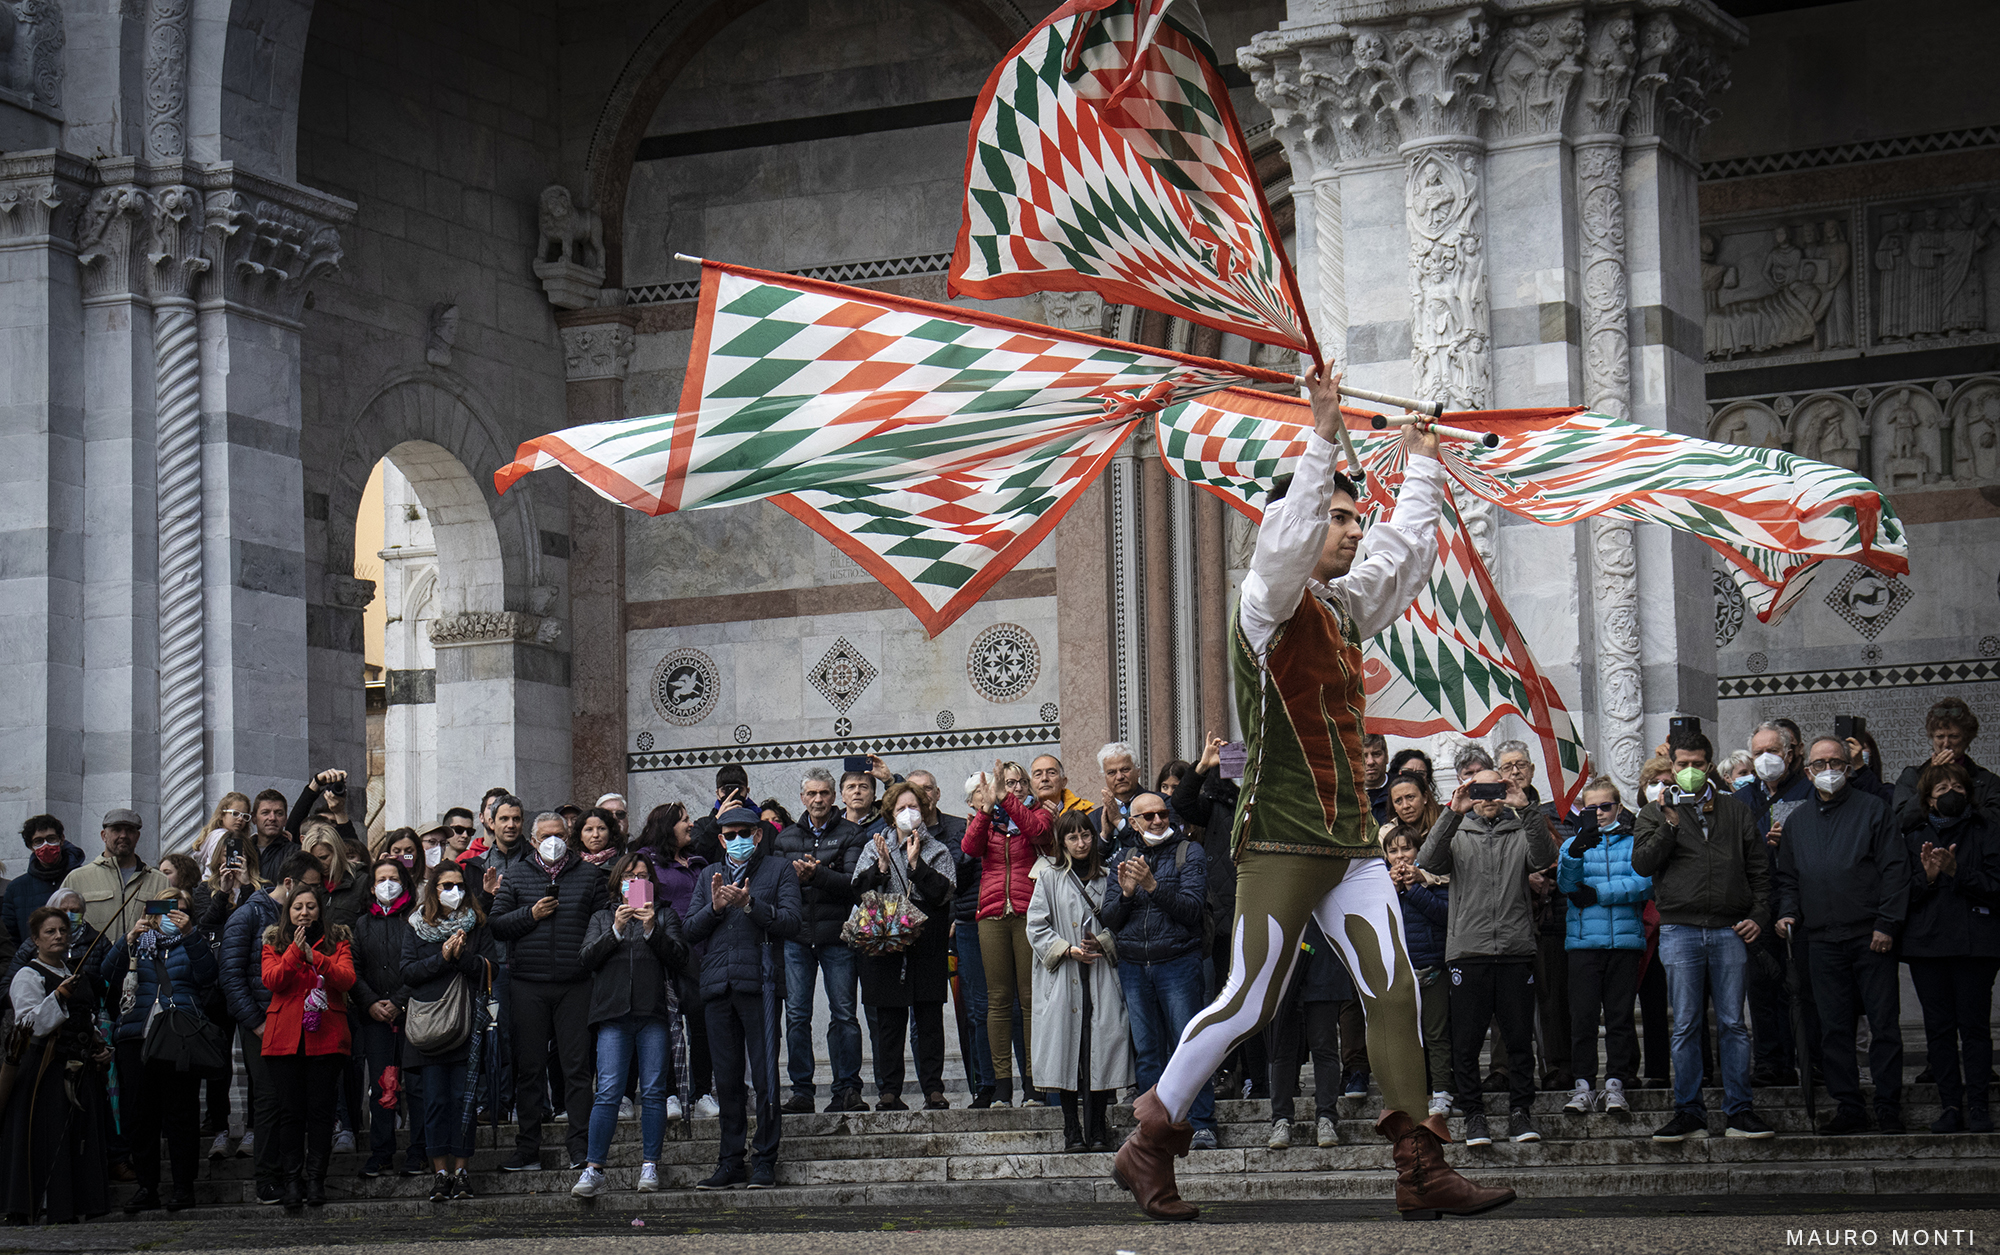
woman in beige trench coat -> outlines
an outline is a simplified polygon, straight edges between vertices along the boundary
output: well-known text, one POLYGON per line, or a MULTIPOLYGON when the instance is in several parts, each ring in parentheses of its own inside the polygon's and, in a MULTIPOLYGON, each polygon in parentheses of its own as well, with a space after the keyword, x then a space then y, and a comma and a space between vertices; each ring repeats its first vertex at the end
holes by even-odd
POLYGON ((1045 1088, 1057 1090, 1064 1114, 1066 1151, 1112 1149, 1104 1111, 1114 1092, 1135 1082, 1129 1024, 1115 964, 1114 937, 1097 919, 1109 879, 1097 849, 1096 836, 1081 812, 1069 812, 1057 818, 1055 856, 1039 858, 1029 874, 1035 883, 1026 919, 1027 940, 1038 961, 1033 970, 1032 1072, 1045 1088), (1085 1117, 1079 1120, 1079 1094, 1087 1095, 1085 1117))

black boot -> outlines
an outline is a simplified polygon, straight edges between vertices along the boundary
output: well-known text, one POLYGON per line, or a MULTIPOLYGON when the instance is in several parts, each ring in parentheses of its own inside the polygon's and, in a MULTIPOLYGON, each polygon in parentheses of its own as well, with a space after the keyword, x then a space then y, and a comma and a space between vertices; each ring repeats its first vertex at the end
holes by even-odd
POLYGON ((1968 1092, 1965 1101, 1964 1117, 1968 1131, 1976 1133, 1989 1133, 1993 1131, 1993 1124, 1991 1119, 1988 1097, 1985 1087, 1982 1086, 1968 1092))
POLYGON ((1072 1090, 1058 1091, 1064 1122, 1064 1152, 1076 1152, 1084 1150, 1086 1146, 1086 1140, 1079 1120, 1077 1091, 1072 1090))
POLYGON ((325 1180, 328 1168, 328 1156, 308 1152, 304 1173, 304 1200, 307 1205, 317 1207, 326 1203, 325 1180))
POLYGON ((299 1170, 292 1170, 285 1174, 282 1184, 282 1204, 286 1211, 298 1211, 302 1209, 304 1202, 303 1182, 299 1170))
POLYGON ((1106 1117, 1107 1105, 1114 1092, 1109 1090, 1095 1090, 1088 1095, 1086 1110, 1086 1140, 1088 1148, 1093 1151, 1105 1151, 1111 1149, 1112 1141, 1106 1117))
POLYGON ((1012 1106, 1013 1092, 1013 1082, 1011 1077, 1002 1077, 996 1079, 992 1106, 1007 1107, 1012 1106))
POLYGON ((974 1098, 969 1104, 969 1109, 988 1109, 992 1107, 995 1096, 995 1090, 992 1084, 979 1087, 974 1098))

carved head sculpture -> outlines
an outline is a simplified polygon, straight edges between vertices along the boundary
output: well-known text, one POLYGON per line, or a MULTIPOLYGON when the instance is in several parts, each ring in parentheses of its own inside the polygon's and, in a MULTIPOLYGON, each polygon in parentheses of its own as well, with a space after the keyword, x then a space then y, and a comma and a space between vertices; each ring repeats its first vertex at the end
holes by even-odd
POLYGON ((1889 216, 1888 221, 1892 230, 1899 232, 1908 230, 1910 222, 1910 216, 1906 213, 1897 213, 1889 216))
POLYGON ((1807 246, 1817 245, 1818 241, 1818 234, 1817 227, 1811 222, 1807 222, 1800 225, 1798 229, 1798 243, 1807 246))
POLYGON ((1790 244, 1790 231, 1786 226, 1780 225, 1773 229, 1773 239, 1775 247, 1784 248, 1790 244))
POLYGON ((1717 242, 1714 236, 1705 233, 1700 236, 1700 253, 1704 260, 1712 259, 1717 251, 1717 242))
POLYGON ((1358 66, 1370 66, 1382 63, 1386 53, 1386 45, 1381 35, 1371 31, 1363 31, 1354 37, 1352 48, 1354 60, 1358 66))
POLYGON ((1923 225, 1926 230, 1938 230, 1941 225, 1941 210, 1935 206, 1928 206, 1923 211, 1923 225))
POLYGON ((1840 222, 1836 219, 1827 219, 1823 225, 1822 233, 1824 241, 1830 244, 1841 242, 1842 238, 1840 222))

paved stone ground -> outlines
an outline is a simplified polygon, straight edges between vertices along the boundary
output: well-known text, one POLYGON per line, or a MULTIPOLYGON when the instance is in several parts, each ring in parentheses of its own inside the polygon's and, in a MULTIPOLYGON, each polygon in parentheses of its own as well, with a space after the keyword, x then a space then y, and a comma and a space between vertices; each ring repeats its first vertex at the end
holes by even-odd
POLYGON ((383 1255, 433 1255, 441 1242, 479 1242, 480 1255, 851 1255, 1251 1255, 1295 1251, 1391 1255, 1661 1255, 1710 1252, 1761 1254, 1806 1244, 1788 1241, 1788 1230, 1817 1231, 1821 1242, 1888 1251, 1932 1245, 1982 1247, 2000 1243, 2000 1212, 1991 1196, 1799 1196, 1718 1199, 1528 1199, 1492 1217, 1424 1224, 1397 1224, 1394 1212, 1375 1202, 1220 1204, 1190 1225, 1162 1226, 1144 1222, 1129 1206, 1073 1205, 1025 1213, 1016 1208, 955 1208, 935 1213, 849 1207, 829 1216, 773 1209, 722 1210, 701 1218, 657 1215, 640 1228, 627 1215, 487 1218, 460 1207, 441 1210, 435 1221, 364 1219, 330 1222, 272 1215, 268 1221, 92 1224, 55 1229, 0 1229, 0 1255, 29 1252, 92 1255, 132 1252, 273 1250, 292 1255, 351 1255, 357 1245, 383 1255), (1936 1241, 1897 1243, 1897 1232, 1920 1229, 1936 1241))

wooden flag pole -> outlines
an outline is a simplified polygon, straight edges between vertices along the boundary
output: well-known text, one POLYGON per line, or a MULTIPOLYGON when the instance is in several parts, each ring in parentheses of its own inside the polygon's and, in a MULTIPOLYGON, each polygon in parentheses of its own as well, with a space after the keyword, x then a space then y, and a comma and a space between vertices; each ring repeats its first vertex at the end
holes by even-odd
MULTIPOLYGON (((1428 428, 1442 438, 1446 438, 1476 442, 1488 448, 1498 447, 1499 439, 1496 433, 1489 432, 1483 433, 1462 428, 1435 423, 1431 423, 1428 428)), ((1375 430, 1384 430, 1390 427, 1406 427, 1422 420, 1419 416, 1411 415, 1394 416, 1376 415, 1371 423, 1375 430)))

